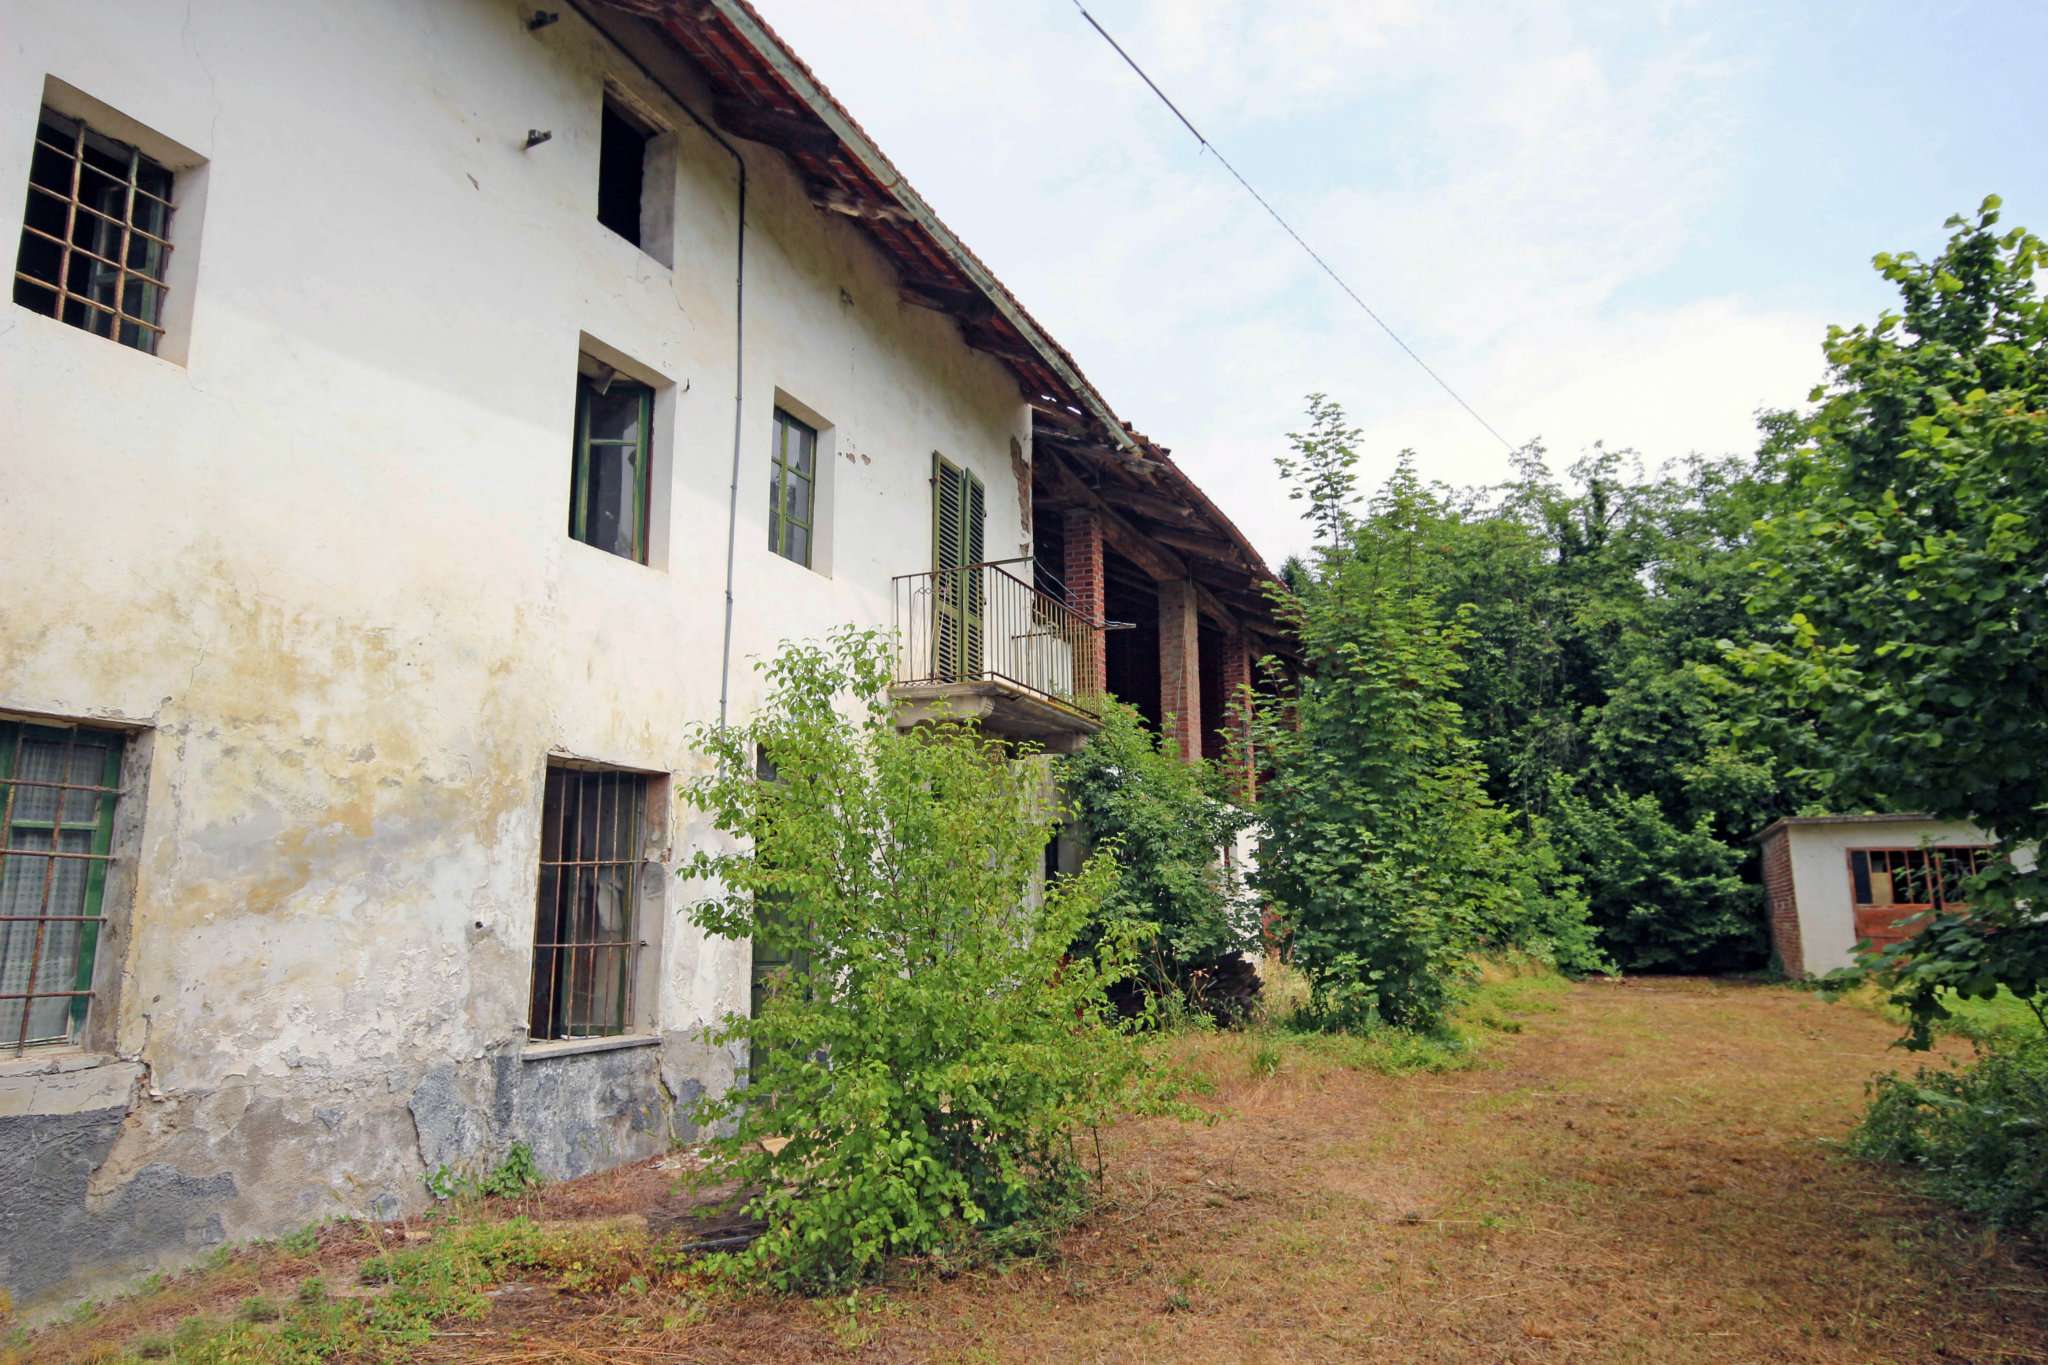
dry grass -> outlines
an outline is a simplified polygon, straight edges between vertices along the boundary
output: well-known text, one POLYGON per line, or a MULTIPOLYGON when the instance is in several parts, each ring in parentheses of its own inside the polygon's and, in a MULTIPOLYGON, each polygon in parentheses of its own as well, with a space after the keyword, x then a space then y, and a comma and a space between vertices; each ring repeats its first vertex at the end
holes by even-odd
MULTIPOLYGON (((454 1323, 409 1359, 484 1361, 1212 1361, 2048 1361, 2048 1284, 2037 1252, 1955 1225, 1890 1174, 1838 1154, 1871 1071, 1903 1062, 1884 1019, 1798 991, 1727 983, 1659 981, 1510 995, 1481 1062, 1463 1070, 1395 1075, 1351 1069, 1330 1053, 1288 1043, 1269 1067, 1256 1037, 1200 1036, 1182 1044, 1215 1082, 1216 1124, 1133 1123, 1110 1135, 1111 1185, 1102 1208, 1047 1257, 945 1279, 906 1268, 898 1281, 850 1299, 811 1301, 716 1294, 684 1270, 577 1291, 557 1281, 504 1287, 480 1321, 454 1323)), ((255 1283, 288 1297, 294 1269, 264 1251, 227 1288, 216 1269, 37 1341, 27 1361, 74 1360, 207 1302, 233 1304, 255 1283)), ((654 1238, 669 1182, 637 1168, 549 1192, 548 1217, 649 1212, 654 1238)), ((370 1248, 364 1231, 332 1232, 314 1255, 331 1281, 370 1248)))

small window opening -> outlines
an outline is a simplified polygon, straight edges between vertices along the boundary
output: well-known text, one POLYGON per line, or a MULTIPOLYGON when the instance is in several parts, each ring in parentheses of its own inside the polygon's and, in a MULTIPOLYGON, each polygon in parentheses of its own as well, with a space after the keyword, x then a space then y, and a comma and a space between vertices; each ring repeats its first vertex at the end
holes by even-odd
POLYGON ((538 1041, 617 1036, 637 1025, 634 998, 644 940, 640 918, 639 879, 648 817, 650 780, 637 773, 549 766, 543 806, 529 1036, 538 1041))
POLYGON ((28 192, 13 288, 13 301, 34 311, 154 355, 162 338, 173 187, 172 172, 135 149, 45 107, 41 113, 30 160, 28 192))
POLYGON ((654 132, 608 96, 603 102, 601 122, 598 221, 636 246, 642 245, 643 202, 647 149, 654 132))
POLYGON ((102 909, 124 744, 120 733, 89 728, 0 721, 0 896, 0 1056, 17 1055, 35 1045, 74 1043, 82 1036, 93 991, 94 959, 105 916, 102 909))
POLYGON ((778 407, 774 417, 768 537, 771 551, 806 567, 812 566, 813 528, 815 519, 817 430, 778 407))
POLYGON ((569 528, 572 539, 639 563, 647 564, 652 454, 653 390, 646 385, 627 380, 606 365, 586 356, 579 366, 569 528))

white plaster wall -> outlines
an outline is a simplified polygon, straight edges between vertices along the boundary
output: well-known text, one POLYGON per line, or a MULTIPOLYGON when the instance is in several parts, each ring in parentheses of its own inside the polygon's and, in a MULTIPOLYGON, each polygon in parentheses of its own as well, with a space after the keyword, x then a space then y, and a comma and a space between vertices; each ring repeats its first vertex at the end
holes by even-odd
MULTIPOLYGON (((470 1059, 524 1038, 542 779, 550 752, 686 777, 697 765, 686 727, 716 718, 733 399, 735 184, 732 162, 567 6, 558 25, 529 35, 523 6, 494 0, 152 3, 147 0, 12 0, 0 49, 0 236, 12 250, 44 77, 54 75, 208 159, 185 364, 154 358, 7 304, 0 305, 0 709, 131 722, 157 732, 148 778, 132 925, 104 947, 119 969, 108 1050, 144 1063, 150 1103, 132 1117, 106 1170, 246 1161, 259 1137, 234 1136, 260 1100, 282 1155, 264 1170, 280 1193, 316 1168, 338 1205, 416 1178, 419 1159, 391 1111, 422 1060, 470 1059), (657 473, 666 567, 646 568, 571 542, 565 533, 575 361, 585 333, 674 382, 662 398, 674 445, 657 473), (611 78, 675 123, 678 150, 673 271, 597 224, 595 212, 600 95, 611 78), (379 1137, 318 1137, 338 1093, 389 1119, 379 1137), (529 127, 554 137, 522 151, 529 127)), ((930 567, 930 452, 972 468, 987 486, 990 556, 1008 555, 1021 517, 1010 452, 1029 420, 1008 372, 962 345, 948 320, 899 302, 892 274, 853 226, 813 210, 778 156, 743 142, 749 165, 745 369, 733 696, 742 714, 759 696, 751 660, 844 622, 887 625, 891 576, 930 567), (830 578, 776 558, 765 546, 770 421, 777 388, 833 423, 830 578)), ((664 927, 660 1028, 676 1036, 746 999, 745 947, 706 942, 678 916, 675 890, 664 927)), ((226 1223, 232 1237, 304 1219, 298 1193, 273 1208, 239 1198, 226 1223)), ((671 862, 707 833, 687 817, 675 827, 671 862)), ((717 1071, 678 1043, 664 1071, 717 1071)))
POLYGON ((1970 845, 1991 842, 1986 833, 1967 823, 1920 820, 1887 820, 1832 824, 1795 824, 1788 827, 1790 857, 1804 964, 1807 974, 1817 976, 1854 965, 1855 928, 1848 851, 1861 848, 1970 845))

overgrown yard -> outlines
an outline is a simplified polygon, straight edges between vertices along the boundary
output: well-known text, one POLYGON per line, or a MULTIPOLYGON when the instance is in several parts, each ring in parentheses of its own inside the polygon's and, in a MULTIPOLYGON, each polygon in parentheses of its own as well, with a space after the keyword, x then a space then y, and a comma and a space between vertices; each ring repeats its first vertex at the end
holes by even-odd
MULTIPOLYGON (((511 1201, 451 1228, 328 1228, 317 1245, 265 1247, 42 1336, 19 1359, 38 1362, 119 1358, 121 1348, 169 1352, 180 1315, 290 1317, 317 1271, 326 1298, 391 1292, 361 1283, 361 1262, 386 1243, 385 1278, 489 1279, 477 1316, 446 1319, 417 1345, 386 1345, 388 1359, 491 1361, 1038 1361, 1042 1360, 1791 1361, 2048 1360, 2048 1286, 2039 1249, 1956 1226, 1893 1173, 1839 1154, 1871 1071, 1905 1061, 1888 1047, 1897 1029, 1869 1010, 1782 988, 1687 980, 1610 983, 1511 982, 1478 1011, 1490 1040, 1474 1066, 1432 1073, 1357 1069, 1358 1055, 1266 1035, 1199 1036, 1183 1044, 1217 1087, 1204 1104, 1225 1116, 1209 1127, 1145 1120, 1109 1135, 1109 1199, 1045 1255, 947 1275, 925 1266, 852 1298, 809 1300, 719 1295, 660 1252, 671 1175, 646 1167, 552 1189, 528 1204, 541 1226, 480 1224, 520 1212, 511 1201)), ((189 1359, 270 1361, 217 1336, 207 1355, 188 1326, 189 1359)))

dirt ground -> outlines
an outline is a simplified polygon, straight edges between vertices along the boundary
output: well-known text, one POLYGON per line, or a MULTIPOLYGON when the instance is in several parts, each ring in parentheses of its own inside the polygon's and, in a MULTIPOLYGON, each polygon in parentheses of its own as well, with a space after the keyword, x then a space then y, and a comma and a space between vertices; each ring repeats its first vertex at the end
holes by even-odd
MULTIPOLYGON (((1344 1069, 1299 1048, 1261 1055, 1259 1039, 1224 1035, 1191 1042, 1192 1060, 1216 1079, 1213 1125, 1139 1122, 1110 1135, 1109 1199, 1049 1257, 946 1279, 915 1273, 850 1300, 662 1298, 662 1292, 575 1297, 540 1287, 513 1287, 484 1319, 439 1336, 421 1359, 483 1361, 768 1362, 1307 1361, 2048 1362, 2048 1280, 2040 1250, 1960 1225, 1914 1195, 1895 1173, 1851 1160, 1838 1150, 1872 1070, 1909 1063, 1889 1046, 1897 1029, 1865 1010, 1775 986, 1665 980, 1573 985, 1502 1027, 1472 1070, 1391 1076, 1344 1069)), ((661 1204, 671 1178, 643 1167, 550 1191, 543 1216, 601 1216, 661 1204)))

